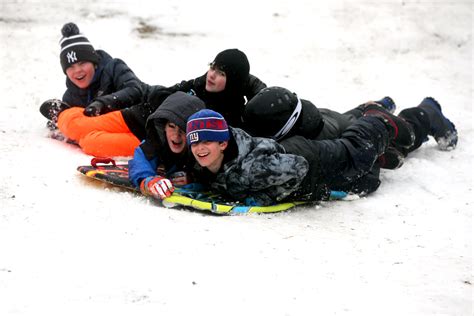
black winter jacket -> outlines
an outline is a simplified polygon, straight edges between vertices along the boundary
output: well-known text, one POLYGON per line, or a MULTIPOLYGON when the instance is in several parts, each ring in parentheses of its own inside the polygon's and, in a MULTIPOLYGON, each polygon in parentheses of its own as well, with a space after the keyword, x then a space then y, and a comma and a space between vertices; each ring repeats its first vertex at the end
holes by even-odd
POLYGON ((206 107, 222 114, 230 126, 237 127, 243 127, 242 116, 246 102, 252 98, 262 89, 267 86, 258 78, 250 74, 248 80, 244 85, 242 91, 226 91, 215 93, 209 92, 205 90, 206 82, 206 74, 205 74, 197 78, 179 83, 169 88, 173 91, 179 91, 188 92, 193 91, 206 105, 206 107))
POLYGON ((287 152, 304 157, 309 162, 309 171, 300 187, 293 195, 291 199, 316 201, 327 199, 331 190, 338 190, 360 194, 367 194, 376 190, 380 184, 378 177, 379 169, 376 163, 377 157, 384 152, 389 142, 389 133, 386 126, 378 117, 364 117, 357 120, 344 131, 340 138, 331 140, 310 140, 298 135, 285 139, 281 143, 287 152))
POLYGON ((93 80, 87 89, 81 89, 72 83, 68 77, 66 80, 67 89, 63 96, 63 101, 73 106, 85 107, 94 101, 99 101, 106 105, 110 111, 125 108, 141 102, 146 89, 146 85, 140 81, 129 67, 122 60, 112 58, 109 54, 102 50, 97 50, 101 60, 97 66, 93 80))

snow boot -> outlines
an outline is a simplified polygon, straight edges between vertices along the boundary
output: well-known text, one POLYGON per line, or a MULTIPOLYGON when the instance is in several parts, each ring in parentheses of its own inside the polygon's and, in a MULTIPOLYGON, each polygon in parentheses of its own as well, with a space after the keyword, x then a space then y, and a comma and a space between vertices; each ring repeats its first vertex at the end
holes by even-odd
POLYGON ((439 148, 446 151, 452 150, 456 147, 458 139, 458 135, 455 126, 442 112, 440 104, 432 97, 424 98, 418 107, 424 110, 428 116, 430 123, 430 128, 429 135, 433 136, 438 144, 439 148))
POLYGON ((380 168, 387 169, 397 169, 401 167, 403 165, 404 161, 404 155, 399 151, 395 148, 391 146, 388 146, 385 151, 381 156, 379 156, 378 160, 380 167, 380 168))
POLYGON ((415 134, 412 126, 406 121, 402 118, 398 116, 392 115, 389 111, 377 104, 369 104, 365 106, 364 112, 364 116, 374 116, 380 118, 386 125, 390 135, 391 144, 395 147, 399 147, 408 148, 414 145, 415 139, 415 134))
POLYGON ((58 117, 61 112, 71 107, 66 103, 58 99, 50 99, 42 103, 39 109, 40 113, 48 119, 56 123, 58 117))
POLYGON ((66 103, 58 99, 50 99, 42 103, 39 109, 40 113, 48 119, 47 126, 48 129, 52 130, 52 131, 57 129, 57 120, 60 113, 66 109, 70 108, 70 106, 66 103))

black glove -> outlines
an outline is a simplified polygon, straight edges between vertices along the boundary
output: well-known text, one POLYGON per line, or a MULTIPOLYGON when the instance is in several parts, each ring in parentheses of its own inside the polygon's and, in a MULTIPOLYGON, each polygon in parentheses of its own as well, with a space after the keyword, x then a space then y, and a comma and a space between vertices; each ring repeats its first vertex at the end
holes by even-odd
POLYGON ((90 104, 84 109, 84 115, 89 116, 98 116, 105 113, 106 107, 102 102, 98 101, 95 101, 90 104))

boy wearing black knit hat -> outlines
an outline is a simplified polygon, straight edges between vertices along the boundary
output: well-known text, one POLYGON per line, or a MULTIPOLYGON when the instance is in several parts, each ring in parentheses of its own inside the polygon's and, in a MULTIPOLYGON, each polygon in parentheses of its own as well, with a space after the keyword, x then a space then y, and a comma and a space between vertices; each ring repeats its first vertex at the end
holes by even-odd
POLYGON ((228 123, 233 126, 238 127, 242 127, 242 116, 246 102, 252 98, 262 89, 267 86, 260 79, 250 74, 250 65, 247 56, 241 51, 237 49, 226 49, 218 54, 210 64, 209 70, 203 75, 197 78, 179 83, 169 88, 173 91, 181 91, 193 93, 205 102, 207 108, 217 111, 223 115, 228 123))
MULTIPOLYGON (((280 141, 294 135, 302 136, 308 139, 321 140, 327 140, 339 138, 343 131, 358 118, 368 113, 378 113, 388 117, 395 111, 395 104, 391 98, 386 97, 378 101, 365 103, 343 114, 323 108, 318 108, 308 100, 298 98, 296 94, 282 87, 270 87, 261 90, 246 106, 243 116, 246 130, 254 136, 263 137, 269 137, 280 141)), ((439 103, 432 98, 425 98, 418 107, 409 108, 401 111, 398 117, 408 122, 413 131, 413 142, 409 142, 407 146, 390 146, 379 159, 380 168, 395 169, 401 166, 408 153, 413 151, 420 147, 422 143, 428 140, 428 135, 433 136, 441 150, 451 150, 456 147, 458 136, 454 124, 447 119, 442 112, 439 103)))
POLYGON ((125 109, 142 102, 143 97, 149 87, 139 80, 133 72, 122 60, 113 58, 103 50, 95 50, 93 46, 74 23, 66 23, 61 30, 62 36, 60 43, 60 62, 63 72, 67 75, 66 84, 67 88, 61 100, 48 100, 41 105, 40 111, 48 120, 48 126, 52 129, 58 128, 65 137, 78 143, 81 148, 88 154, 98 156, 128 156, 133 154, 133 150, 140 142, 141 137, 144 136, 144 128, 135 130, 120 110, 125 109))

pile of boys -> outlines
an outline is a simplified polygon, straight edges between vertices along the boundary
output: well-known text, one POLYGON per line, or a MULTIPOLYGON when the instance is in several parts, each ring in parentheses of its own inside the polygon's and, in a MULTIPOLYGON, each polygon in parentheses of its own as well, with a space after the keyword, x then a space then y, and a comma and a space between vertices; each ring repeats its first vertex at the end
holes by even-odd
POLYGON ((268 87, 259 79, 249 73, 250 67, 246 54, 237 49, 228 49, 217 54, 206 73, 194 79, 181 82, 171 87, 151 86, 142 82, 122 60, 113 58, 103 50, 96 50, 73 22, 62 27, 60 60, 66 79, 67 88, 61 100, 48 100, 41 105, 40 111, 48 120, 48 127, 79 145, 86 154, 102 157, 119 156, 134 156, 129 162, 129 175, 131 182, 145 194, 160 199, 170 196, 176 187, 196 182, 227 197, 249 204, 266 206, 287 201, 315 201, 328 199, 333 190, 363 195, 373 192, 380 186, 379 174, 381 168, 398 169, 408 154, 421 146, 432 135, 441 150, 451 150, 456 147, 458 136, 454 124, 445 117, 438 102, 429 96, 417 106, 405 109, 395 116, 396 104, 388 96, 378 101, 365 103, 345 113, 320 108, 282 87, 268 87))

